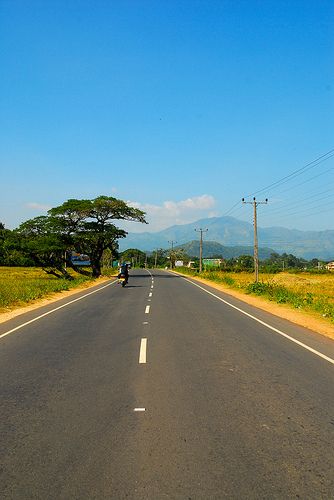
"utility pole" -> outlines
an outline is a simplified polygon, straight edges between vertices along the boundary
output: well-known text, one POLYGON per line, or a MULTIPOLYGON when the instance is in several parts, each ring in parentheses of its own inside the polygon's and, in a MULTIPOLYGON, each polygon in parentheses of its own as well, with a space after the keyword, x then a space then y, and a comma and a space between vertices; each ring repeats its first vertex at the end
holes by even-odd
POLYGON ((200 232, 200 248, 199 265, 199 271, 201 274, 202 270, 202 262, 203 244, 203 232, 207 232, 208 230, 209 229, 205 229, 199 228, 201 229, 195 229, 196 232, 200 232))
POLYGON ((173 267, 173 256, 174 252, 173 247, 174 244, 178 242, 172 240, 171 241, 167 241, 171 244, 170 261, 170 269, 174 268, 173 267))
POLYGON ((254 196, 253 201, 247 203, 243 197, 241 201, 245 204, 252 204, 253 206, 254 218, 254 259, 255 279, 256 284, 258 281, 259 268, 258 249, 257 225, 257 206, 260 204, 266 204, 268 203, 268 199, 266 197, 265 201, 256 201, 256 199, 254 196))

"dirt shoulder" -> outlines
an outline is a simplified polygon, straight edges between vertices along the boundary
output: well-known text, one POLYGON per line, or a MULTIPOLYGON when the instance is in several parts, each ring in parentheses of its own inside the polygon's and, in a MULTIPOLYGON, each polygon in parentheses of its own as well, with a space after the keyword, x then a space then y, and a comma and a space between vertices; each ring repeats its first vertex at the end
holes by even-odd
POLYGON ((334 339, 334 327, 327 320, 323 320, 314 314, 299 310, 286 305, 275 303, 260 297, 257 297, 240 292, 216 283, 212 281, 197 277, 190 276, 176 273, 196 281, 200 282, 234 297, 246 303, 280 317, 311 330, 319 333, 329 338, 334 339))

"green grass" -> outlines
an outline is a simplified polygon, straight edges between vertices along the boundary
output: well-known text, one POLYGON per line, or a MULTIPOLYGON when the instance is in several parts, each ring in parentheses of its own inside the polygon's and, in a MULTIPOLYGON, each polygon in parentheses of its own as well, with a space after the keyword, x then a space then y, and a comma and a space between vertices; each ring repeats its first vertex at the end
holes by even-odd
POLYGON ((76 287, 84 282, 91 281, 90 277, 75 275, 73 280, 59 279, 47 274, 42 270, 37 268, 0 267, 0 312, 15 306, 19 306, 44 297, 54 292, 58 292, 68 290, 76 287))

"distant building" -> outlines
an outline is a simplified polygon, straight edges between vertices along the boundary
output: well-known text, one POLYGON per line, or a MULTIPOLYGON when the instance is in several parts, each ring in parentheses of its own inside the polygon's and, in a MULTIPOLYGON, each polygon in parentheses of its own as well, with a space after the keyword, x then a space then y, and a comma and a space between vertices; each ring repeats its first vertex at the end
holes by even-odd
POLYGON ((214 258, 206 258, 202 260, 204 267, 220 267, 220 266, 224 261, 224 259, 214 258))
POLYGON ((330 262, 327 264, 326 265, 326 269, 330 271, 334 271, 334 261, 330 262))
POLYGON ((90 266, 90 259, 88 255, 82 254, 72 251, 70 255, 70 259, 73 265, 80 266, 90 266))

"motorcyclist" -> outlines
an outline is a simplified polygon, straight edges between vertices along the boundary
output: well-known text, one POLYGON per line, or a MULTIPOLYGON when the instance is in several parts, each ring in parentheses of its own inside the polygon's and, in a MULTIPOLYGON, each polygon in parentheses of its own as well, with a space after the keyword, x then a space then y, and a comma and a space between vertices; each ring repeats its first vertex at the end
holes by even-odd
POLYGON ((124 275, 126 280, 126 283, 128 283, 129 273, 128 268, 128 264, 124 262, 123 261, 120 266, 118 278, 120 278, 121 275, 124 275))

